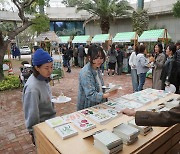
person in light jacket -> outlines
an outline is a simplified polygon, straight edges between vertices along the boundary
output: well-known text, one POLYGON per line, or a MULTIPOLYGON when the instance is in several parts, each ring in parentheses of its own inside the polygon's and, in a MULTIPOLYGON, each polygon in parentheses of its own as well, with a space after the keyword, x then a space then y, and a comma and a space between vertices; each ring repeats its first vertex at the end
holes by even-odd
POLYGON ((138 88, 138 92, 139 91, 143 90, 143 87, 145 83, 146 75, 146 74, 149 69, 149 62, 147 58, 145 57, 146 51, 146 47, 144 45, 140 45, 139 50, 139 52, 137 56, 137 72, 139 80, 138 88))
POLYGON ((88 54, 90 62, 85 65, 81 70, 79 74, 79 86, 78 95, 77 110, 81 110, 98 104, 105 102, 107 98, 112 96, 116 94, 117 92, 117 90, 107 93, 103 93, 103 91, 102 87, 104 84, 103 79, 101 75, 100 66, 104 63, 105 59, 106 58, 102 48, 93 45, 89 47, 88 54))
POLYGON ((132 82, 133 88, 133 92, 137 92, 138 90, 138 85, 139 81, 138 78, 136 64, 137 66, 137 56, 139 48, 138 46, 135 46, 135 50, 131 53, 129 61, 129 64, 131 68, 131 72, 132 82))
POLYGON ((160 79, 161 74, 164 63, 166 59, 166 57, 164 53, 163 52, 163 47, 161 43, 159 43, 155 45, 154 48, 155 56, 152 60, 153 63, 154 61, 154 65, 152 73, 153 77, 153 81, 152 88, 154 89, 161 90, 162 88, 162 81, 160 79))
POLYGON ((37 49, 34 54, 33 59, 33 73, 28 79, 23 89, 23 94, 22 98, 25 121, 26 128, 28 129, 29 133, 32 136, 32 140, 35 145, 34 140, 33 126, 39 123, 43 122, 48 119, 55 117, 56 113, 54 109, 54 105, 51 101, 52 95, 49 83, 51 74, 53 69, 53 60, 51 57, 47 52, 42 49, 37 49))

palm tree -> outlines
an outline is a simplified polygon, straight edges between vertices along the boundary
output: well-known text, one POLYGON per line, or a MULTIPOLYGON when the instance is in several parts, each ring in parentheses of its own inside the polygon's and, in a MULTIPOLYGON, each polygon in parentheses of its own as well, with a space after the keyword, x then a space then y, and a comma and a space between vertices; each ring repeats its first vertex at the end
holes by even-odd
POLYGON ((110 26, 110 21, 115 20, 115 18, 121 17, 123 16, 127 16, 131 14, 130 10, 134 10, 133 9, 126 0, 89 0, 80 0, 78 4, 77 5, 77 9, 78 11, 83 10, 85 10, 89 12, 89 13, 93 15, 86 21, 84 22, 86 23, 90 21, 95 17, 96 19, 99 18, 102 34, 106 34, 109 32, 110 26))

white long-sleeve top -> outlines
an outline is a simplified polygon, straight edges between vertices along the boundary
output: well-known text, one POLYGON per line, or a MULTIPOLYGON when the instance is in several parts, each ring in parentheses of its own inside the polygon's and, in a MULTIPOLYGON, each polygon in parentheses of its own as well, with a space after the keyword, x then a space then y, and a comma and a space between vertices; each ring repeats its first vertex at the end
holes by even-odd
POLYGON ((137 61, 137 56, 135 52, 136 51, 133 51, 130 56, 129 63, 129 64, 131 67, 131 69, 136 69, 137 61))

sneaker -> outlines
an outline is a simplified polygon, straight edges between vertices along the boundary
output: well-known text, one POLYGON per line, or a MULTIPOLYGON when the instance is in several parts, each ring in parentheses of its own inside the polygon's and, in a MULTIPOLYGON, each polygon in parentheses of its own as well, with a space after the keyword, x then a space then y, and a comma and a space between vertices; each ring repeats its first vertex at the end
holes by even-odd
POLYGON ((109 72, 108 75, 109 76, 110 76, 109 72))
POLYGON ((115 73, 113 71, 112 76, 115 76, 115 73))

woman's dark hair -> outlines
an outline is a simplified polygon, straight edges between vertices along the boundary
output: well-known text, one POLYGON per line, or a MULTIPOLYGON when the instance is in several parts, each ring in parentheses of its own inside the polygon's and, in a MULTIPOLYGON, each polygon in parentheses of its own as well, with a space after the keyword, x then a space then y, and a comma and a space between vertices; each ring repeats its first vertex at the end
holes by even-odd
POLYGON ((112 54, 115 50, 115 44, 112 44, 112 45, 110 50, 112 54))
POLYGON ((157 43, 154 47, 154 50, 156 45, 157 45, 159 49, 159 53, 162 53, 163 51, 163 47, 161 43, 157 43))
POLYGON ((139 53, 144 53, 145 49, 146 49, 145 45, 140 45, 139 49, 139 53))
POLYGON ((136 44, 134 49, 136 54, 136 56, 139 52, 139 46, 137 45, 136 44))
POLYGON ((175 46, 172 42, 171 44, 168 44, 167 47, 169 47, 169 50, 172 51, 173 55, 176 53, 176 44, 175 46))
MULTIPOLYGON (((33 69, 33 74, 36 78, 40 73, 35 69, 35 67, 34 65, 32 71, 33 69)), ((38 68, 42 66, 40 65, 37 66, 38 68)))
POLYGON ((102 48, 98 46, 94 45, 93 45, 91 46, 90 46, 88 50, 88 54, 90 59, 90 63, 93 64, 93 60, 98 59, 96 58, 101 57, 103 59, 103 63, 105 61, 106 57, 104 52, 102 48))

